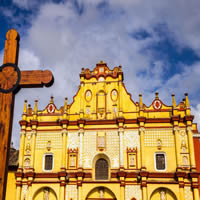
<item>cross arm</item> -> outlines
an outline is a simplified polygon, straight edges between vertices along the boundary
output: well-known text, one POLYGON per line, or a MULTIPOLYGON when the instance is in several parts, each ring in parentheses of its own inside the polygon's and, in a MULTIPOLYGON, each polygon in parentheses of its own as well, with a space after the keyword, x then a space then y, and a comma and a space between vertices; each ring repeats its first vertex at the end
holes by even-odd
POLYGON ((40 70, 36 70, 32 71, 21 71, 21 79, 19 85, 24 88, 29 87, 42 87, 44 85, 48 87, 48 86, 52 85, 52 84, 54 80, 53 76, 51 71, 47 70, 44 71, 40 70))

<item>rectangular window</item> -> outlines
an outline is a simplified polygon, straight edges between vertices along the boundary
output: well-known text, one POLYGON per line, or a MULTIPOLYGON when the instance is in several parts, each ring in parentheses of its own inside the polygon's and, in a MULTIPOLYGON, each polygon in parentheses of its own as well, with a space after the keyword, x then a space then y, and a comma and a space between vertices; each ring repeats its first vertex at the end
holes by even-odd
POLYGON ((45 163, 44 170, 52 170, 53 166, 53 155, 45 155, 45 161, 44 165, 45 163))
POLYGON ((159 170, 165 170, 166 169, 165 154, 161 153, 157 153, 155 156, 156 162, 156 169, 159 170))

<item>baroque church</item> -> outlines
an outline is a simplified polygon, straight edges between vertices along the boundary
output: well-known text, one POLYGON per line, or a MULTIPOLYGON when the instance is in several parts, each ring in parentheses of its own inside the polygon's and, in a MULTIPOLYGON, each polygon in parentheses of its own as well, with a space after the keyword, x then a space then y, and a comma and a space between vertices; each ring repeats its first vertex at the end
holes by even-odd
POLYGON ((92 70, 82 68, 80 75, 80 83, 78 91, 73 98, 73 102, 69 105, 66 97, 61 108, 57 108, 52 97, 46 107, 42 110, 38 110, 37 99, 32 107, 25 102, 21 121, 19 122, 21 127, 19 156, 17 164, 9 164, 9 168, 6 197, 7 200, 199 200, 200 145, 197 124, 194 124, 187 93, 182 102, 176 104, 175 95, 172 93, 172 105, 167 105, 159 98, 159 94, 155 93, 155 98, 147 106, 143 102, 141 93, 137 101, 133 100, 127 90, 123 81, 123 74, 121 66, 111 69, 102 61, 92 70))

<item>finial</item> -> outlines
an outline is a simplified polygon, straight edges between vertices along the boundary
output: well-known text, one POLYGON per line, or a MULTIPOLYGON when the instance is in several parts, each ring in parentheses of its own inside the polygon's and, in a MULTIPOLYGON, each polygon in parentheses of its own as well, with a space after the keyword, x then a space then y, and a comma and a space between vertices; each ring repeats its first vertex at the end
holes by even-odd
POLYGON ((176 108, 176 105, 175 94, 170 95, 172 96, 172 104, 173 108, 176 108))
POLYGON ((142 98, 142 94, 139 94, 139 105, 140 109, 143 109, 143 103, 142 98))
POLYGON ((36 114, 38 109, 37 105, 38 101, 39 100, 35 100, 34 113, 36 114))
POLYGON ((51 97, 50 103, 54 103, 53 99, 55 98, 52 96, 51 97))
POLYGON ((159 93, 157 91, 155 94, 155 99, 159 99, 159 95, 158 97, 159 93))
POLYGON ((100 64, 104 64, 104 61, 101 60, 99 63, 100 64))
POLYGON ((188 93, 185 93, 185 100, 186 108, 189 108, 190 106, 188 97, 188 93))
POLYGON ((67 103, 68 99, 66 96, 65 98, 64 111, 67 111, 67 105, 68 101, 67 103))
POLYGON ((26 101, 25 99, 24 104, 23 114, 26 114, 27 112, 27 99, 26 101))

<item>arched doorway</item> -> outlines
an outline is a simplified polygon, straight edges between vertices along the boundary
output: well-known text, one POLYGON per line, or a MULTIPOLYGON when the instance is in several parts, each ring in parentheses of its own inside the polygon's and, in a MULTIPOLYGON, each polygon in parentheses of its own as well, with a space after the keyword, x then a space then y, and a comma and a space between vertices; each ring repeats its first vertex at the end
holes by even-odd
POLYGON ((113 192, 109 189, 105 187, 99 187, 92 189, 89 193, 86 198, 86 200, 116 200, 116 198, 113 192))
POLYGON ((151 196, 150 200, 177 200, 176 195, 170 190, 166 188, 159 188, 155 190, 154 191, 151 196))
POLYGON ((40 188, 34 195, 33 200, 57 200, 57 198, 56 194, 53 189, 52 189, 48 187, 42 187, 44 188, 40 188))
POLYGON ((95 179, 98 180, 108 180, 108 172, 109 168, 108 163, 104 158, 101 158, 96 161, 95 170, 95 179))

